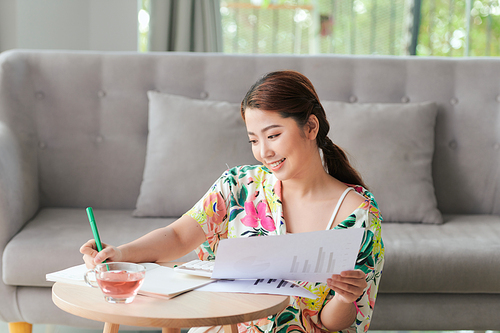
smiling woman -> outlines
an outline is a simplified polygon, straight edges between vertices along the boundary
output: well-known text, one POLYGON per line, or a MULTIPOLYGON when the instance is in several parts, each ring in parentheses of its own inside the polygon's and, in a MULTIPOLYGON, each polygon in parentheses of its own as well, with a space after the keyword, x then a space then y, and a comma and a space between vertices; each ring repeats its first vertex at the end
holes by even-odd
MULTIPOLYGON (((355 269, 334 274, 324 283, 302 281, 298 283, 316 295, 314 299, 293 297, 283 312, 261 320, 239 324, 239 332, 267 331, 322 332, 344 330, 348 332, 366 332, 370 324, 384 261, 384 248, 381 236, 381 218, 375 198, 363 185, 362 179, 350 165, 345 155, 328 137, 329 126, 324 110, 310 81, 302 74, 292 71, 282 71, 266 74, 252 86, 241 103, 241 114, 244 119, 253 154, 262 165, 243 165, 226 170, 199 201, 179 219, 168 227, 157 229, 130 243, 117 247, 104 244, 104 250, 97 252, 93 240, 85 244, 80 248, 89 267, 105 260, 134 262, 171 261, 195 249, 201 260, 215 260, 220 239, 243 237, 266 236, 336 229, 358 228, 364 230, 364 238, 358 254, 355 269), (322 154, 325 158, 325 166, 322 160, 322 154)), ((193 331, 218 332, 220 327, 192 329, 193 331)))
MULTIPOLYGON (((321 283, 299 282, 316 295, 315 299, 294 298, 285 310, 274 316, 255 322, 240 324, 240 332, 273 331, 319 332, 341 330, 353 332, 367 331, 370 322, 384 259, 384 250, 380 230, 381 217, 372 194, 363 187, 362 179, 350 165, 343 151, 327 137, 329 126, 325 113, 312 84, 304 75, 294 71, 279 71, 266 74, 252 86, 241 103, 241 112, 246 124, 247 132, 254 156, 262 165, 236 167, 225 172, 206 194, 186 215, 195 218, 206 234, 208 242, 200 246, 198 254, 201 259, 215 258, 219 239, 224 238, 276 235, 324 230, 332 228, 365 228, 365 239, 360 252, 355 270, 332 276, 325 285, 321 283), (225 198, 224 219, 213 226, 203 216, 209 213, 202 207, 207 207, 206 202, 214 197, 225 198), (325 166, 322 160, 320 148, 325 158, 325 166)), ((218 332, 219 328, 197 328, 192 332, 218 332)))

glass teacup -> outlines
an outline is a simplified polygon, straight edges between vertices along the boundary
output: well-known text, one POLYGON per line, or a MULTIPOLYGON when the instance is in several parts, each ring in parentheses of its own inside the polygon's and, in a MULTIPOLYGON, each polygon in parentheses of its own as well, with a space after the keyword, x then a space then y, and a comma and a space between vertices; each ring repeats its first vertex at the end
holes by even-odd
POLYGON ((133 301, 139 290, 144 280, 146 268, 142 265, 132 263, 118 262, 112 262, 108 263, 103 263, 98 265, 93 269, 86 272, 84 278, 86 283, 93 287, 99 287, 103 293, 106 301, 113 303, 129 303, 133 301), (94 271, 97 285, 91 281, 88 275, 94 271))

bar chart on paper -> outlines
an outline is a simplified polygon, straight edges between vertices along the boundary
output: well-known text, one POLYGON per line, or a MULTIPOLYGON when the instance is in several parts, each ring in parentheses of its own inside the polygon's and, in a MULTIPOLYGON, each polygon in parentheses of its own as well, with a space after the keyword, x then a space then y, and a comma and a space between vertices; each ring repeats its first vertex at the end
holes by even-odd
POLYGON ((297 255, 293 256, 292 263, 290 269, 290 273, 299 273, 297 272, 306 273, 326 273, 333 274, 335 267, 335 262, 336 260, 333 252, 326 253, 323 247, 320 247, 318 251, 318 255, 315 262, 308 259, 304 259, 302 263, 297 255))
POLYGON ((225 279, 272 279, 297 280, 315 282, 324 282, 333 274, 338 274, 343 271, 354 269, 356 260, 364 233, 364 229, 352 228, 354 229, 338 229, 276 236, 241 238, 222 240, 219 245, 212 278, 225 279))

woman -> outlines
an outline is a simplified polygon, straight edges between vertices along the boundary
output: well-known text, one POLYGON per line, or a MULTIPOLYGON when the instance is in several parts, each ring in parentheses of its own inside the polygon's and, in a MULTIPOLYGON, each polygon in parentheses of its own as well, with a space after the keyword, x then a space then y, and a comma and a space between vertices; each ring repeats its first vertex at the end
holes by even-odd
POLYGON ((384 259, 384 251, 381 236, 381 217, 372 194, 366 190, 361 177, 350 165, 345 153, 328 138, 329 124, 313 85, 306 77, 296 71, 280 71, 267 74, 251 87, 241 104, 241 114, 245 122, 253 154, 262 165, 236 167, 226 171, 195 206, 170 226, 156 230, 130 243, 117 247, 104 245, 104 249, 98 254, 93 239, 80 248, 87 266, 91 267, 105 260, 137 262, 171 261, 196 249, 200 259, 214 259, 219 240, 225 238, 259 236, 316 231, 334 228, 365 228, 365 234, 358 257, 355 270, 343 272, 328 279, 327 284, 298 282, 315 294, 317 299, 292 297, 289 306, 277 315, 257 321, 238 325, 240 332, 286 331, 290 332, 367 331, 370 322, 384 259))

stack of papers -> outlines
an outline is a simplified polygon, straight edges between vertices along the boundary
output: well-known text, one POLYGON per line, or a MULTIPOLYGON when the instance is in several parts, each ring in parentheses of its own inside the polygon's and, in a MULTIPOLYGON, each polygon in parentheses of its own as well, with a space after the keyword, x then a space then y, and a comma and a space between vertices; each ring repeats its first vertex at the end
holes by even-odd
MULTIPOLYGON (((162 266, 152 263, 143 263, 142 265, 146 266, 146 277, 142 286, 138 294, 146 296, 154 296, 158 297, 171 298, 191 290, 218 292, 249 293, 264 294, 273 294, 304 297, 311 298, 317 297, 308 290, 289 281, 272 279, 218 280, 175 272, 172 268, 162 266)), ((84 264, 47 274, 46 281, 58 282, 88 286, 84 281, 83 277, 87 270, 84 264)))
POLYGON ((317 296, 303 287, 298 285, 292 281, 288 281, 277 279, 259 279, 255 280, 251 279, 249 280, 246 279, 242 280, 218 280, 214 283, 199 288, 198 291, 223 292, 247 293, 262 294, 269 294, 282 295, 295 296, 315 299, 317 296))

